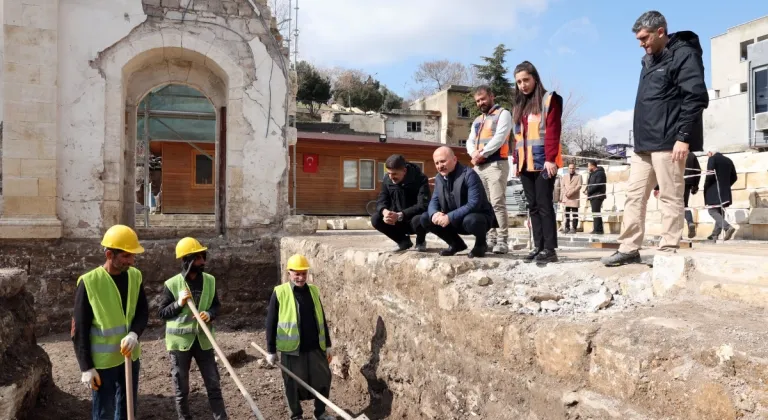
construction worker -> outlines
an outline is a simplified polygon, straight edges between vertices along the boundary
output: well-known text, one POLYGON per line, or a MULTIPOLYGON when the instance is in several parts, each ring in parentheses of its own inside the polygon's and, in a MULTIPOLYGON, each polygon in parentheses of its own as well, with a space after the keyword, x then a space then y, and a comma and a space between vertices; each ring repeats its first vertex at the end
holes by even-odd
POLYGON ((141 350, 139 339, 148 323, 148 306, 140 271, 133 267, 136 255, 144 252, 136 234, 129 226, 115 225, 106 231, 101 244, 104 248, 106 259, 105 263, 78 278, 71 334, 77 359, 81 372, 81 381, 92 389, 92 420, 127 419, 125 358, 130 357, 132 361, 132 390, 135 414, 136 408, 141 350))
MULTIPOLYGON (((294 255, 287 260, 290 282, 275 287, 269 303, 266 328, 268 354, 267 363, 274 365, 277 359, 276 352, 281 351, 281 364, 325 397, 330 397, 331 375, 329 364, 332 359, 331 342, 324 311, 317 286, 307 284, 307 274, 310 267, 306 258, 302 255, 294 255)), ((313 399, 314 397, 284 372, 283 377, 286 397, 292 419, 302 419, 301 401, 313 399)), ((325 404, 318 399, 314 401, 314 420, 332 420, 335 418, 325 413, 325 404)))
POLYGON ((157 315, 166 322, 166 347, 169 352, 172 366, 171 372, 174 381, 176 410, 180 420, 192 420, 189 405, 189 373, 192 359, 194 358, 201 374, 207 393, 214 420, 223 420, 228 418, 220 386, 220 378, 212 344, 199 325, 187 303, 192 298, 197 307, 201 318, 207 325, 212 334, 214 334, 213 321, 216 317, 220 305, 216 291, 215 277, 204 272, 207 255, 207 249, 195 238, 185 237, 176 244, 176 258, 182 260, 180 273, 165 282, 163 298, 157 315))

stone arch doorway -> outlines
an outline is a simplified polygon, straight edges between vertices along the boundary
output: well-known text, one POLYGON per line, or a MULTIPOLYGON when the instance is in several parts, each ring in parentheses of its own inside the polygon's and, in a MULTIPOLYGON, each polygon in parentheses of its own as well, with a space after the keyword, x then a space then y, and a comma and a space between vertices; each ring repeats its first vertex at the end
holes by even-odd
POLYGON ((136 134, 136 164, 135 168, 136 190, 136 227, 214 228, 216 219, 218 190, 226 186, 216 183, 221 168, 217 148, 217 113, 213 104, 203 93, 191 86, 182 84, 165 84, 149 91, 141 100, 136 109, 136 114, 128 117, 135 118, 136 134))

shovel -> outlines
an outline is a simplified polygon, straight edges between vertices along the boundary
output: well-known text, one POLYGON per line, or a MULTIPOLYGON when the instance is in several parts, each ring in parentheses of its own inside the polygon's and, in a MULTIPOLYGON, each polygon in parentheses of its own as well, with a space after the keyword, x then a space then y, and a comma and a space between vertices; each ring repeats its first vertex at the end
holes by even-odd
POLYGON ((135 420, 134 413, 134 403, 132 371, 132 361, 131 356, 125 356, 125 366, 126 388, 127 420, 135 420))
MULTIPOLYGON (((345 420, 370 420, 364 413, 356 417, 353 417, 344 411, 311 387, 293 373, 278 362, 274 363, 284 372, 292 378, 303 387, 324 403, 345 420)), ((252 341, 251 345, 266 357, 268 356, 268 353, 252 341)))

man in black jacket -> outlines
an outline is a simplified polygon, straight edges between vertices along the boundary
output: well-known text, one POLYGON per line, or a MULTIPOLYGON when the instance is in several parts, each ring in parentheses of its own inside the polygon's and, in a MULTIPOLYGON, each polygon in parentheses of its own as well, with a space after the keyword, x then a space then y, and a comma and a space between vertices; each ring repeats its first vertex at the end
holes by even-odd
POLYGON ((597 165, 597 161, 592 160, 588 162, 589 175, 587 185, 587 198, 590 203, 593 216, 593 227, 592 234, 604 234, 602 218, 600 214, 602 210, 602 205, 606 197, 606 186, 607 178, 604 169, 597 165))
POLYGON ((425 228, 445 241, 450 246, 440 252, 440 256, 451 256, 468 248, 459 234, 467 234, 475 236, 475 245, 469 253, 469 258, 483 258, 487 250, 487 233, 492 228, 498 227, 495 214, 486 194, 485 189, 479 176, 473 169, 460 165, 451 147, 443 146, 434 151, 433 157, 438 174, 435 178, 435 189, 429 204, 428 211, 421 216, 421 223, 425 228))
POLYGON ((684 209, 684 165, 689 151, 701 151, 703 144, 703 129, 702 114, 709 100, 704 79, 704 70, 701 47, 697 35, 689 30, 668 35, 666 19, 658 11, 648 11, 638 18, 632 29, 646 54, 643 59, 634 112, 634 154, 631 159, 631 171, 627 191, 619 251, 600 260, 607 266, 619 266, 624 264, 640 262, 639 250, 643 244, 645 229, 645 208, 653 188, 658 181, 660 188, 659 200, 662 217, 662 238, 658 247, 663 251, 675 251, 679 246, 683 228, 682 216, 684 209))
POLYGON ((732 204, 732 194, 731 187, 737 180, 737 173, 732 160, 718 152, 714 147, 710 147, 707 154, 709 157, 707 165, 707 172, 714 171, 714 174, 707 174, 704 185, 704 201, 706 206, 715 206, 708 209, 710 216, 715 220, 715 224, 713 232, 707 239, 714 240, 719 236, 723 229, 725 230, 724 237, 725 241, 730 240, 736 230, 725 219, 725 208, 732 204))
POLYGON ((394 241, 397 245, 396 251, 405 251, 413 246, 409 234, 416 233, 416 250, 420 252, 426 252, 426 231, 420 222, 421 214, 427 210, 430 194, 428 179, 417 166, 409 162, 400 154, 391 155, 384 164, 388 175, 383 181, 377 203, 377 210, 371 219, 372 226, 379 231, 394 241))

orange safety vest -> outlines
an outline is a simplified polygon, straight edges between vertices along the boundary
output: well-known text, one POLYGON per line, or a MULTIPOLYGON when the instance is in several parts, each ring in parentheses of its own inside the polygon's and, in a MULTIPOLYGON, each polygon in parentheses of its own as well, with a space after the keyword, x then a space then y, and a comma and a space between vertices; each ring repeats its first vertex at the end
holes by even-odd
MULTIPOLYGON (((517 155, 517 162, 519 170, 534 171, 539 171, 543 170, 546 157, 545 150, 546 121, 550 108, 553 92, 546 92, 542 101, 542 111, 538 114, 529 114, 526 121, 519 123, 515 123, 513 129, 515 141, 515 147, 517 155), (527 123, 527 136, 524 137, 523 123, 527 123)), ((562 147, 558 145, 557 156, 554 163, 560 168, 563 166, 562 155, 562 147)))
MULTIPOLYGON (((486 144, 494 137, 498 123, 499 117, 501 113, 505 109, 496 104, 487 115, 485 114, 478 116, 473 123, 476 135, 476 147, 478 151, 482 151, 486 144)), ((509 144, 510 134, 508 133, 502 146, 494 153, 485 160, 485 163, 508 159, 509 154, 509 144)))

